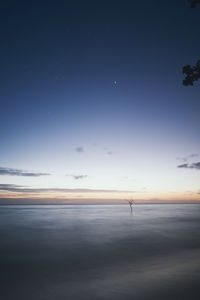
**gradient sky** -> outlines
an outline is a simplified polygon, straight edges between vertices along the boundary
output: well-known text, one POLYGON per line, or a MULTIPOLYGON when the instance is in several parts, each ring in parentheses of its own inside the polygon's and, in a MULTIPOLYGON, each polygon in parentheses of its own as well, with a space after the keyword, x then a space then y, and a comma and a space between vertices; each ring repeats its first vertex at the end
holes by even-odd
POLYGON ((7 1, 1 4, 0 17, 0 58, 1 62, 0 99, 0 203, 61 203, 121 202, 132 197, 138 201, 200 201, 200 82, 191 87, 182 86, 182 67, 187 64, 195 64, 200 57, 200 5, 192 10, 187 0, 165 1, 50 1, 7 1))

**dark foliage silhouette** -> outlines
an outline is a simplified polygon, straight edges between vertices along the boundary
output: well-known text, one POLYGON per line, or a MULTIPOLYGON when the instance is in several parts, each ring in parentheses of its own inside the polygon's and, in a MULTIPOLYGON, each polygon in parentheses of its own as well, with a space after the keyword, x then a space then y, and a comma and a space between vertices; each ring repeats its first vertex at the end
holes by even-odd
MULTIPOLYGON (((184 80, 183 81, 183 85, 187 86, 195 84, 193 83, 199 79, 200 79, 200 60, 198 60, 194 66, 188 65, 184 66, 182 70, 183 74, 186 76, 184 80)), ((198 3, 199 5, 200 1, 200 0, 189 0, 187 1, 191 4, 191 8, 195 8, 198 3)))
POLYGON ((191 7, 191 8, 195 8, 198 3, 199 5, 200 1, 200 0, 188 0, 189 3, 190 1, 191 7))
POLYGON ((188 65, 184 66, 182 72, 183 70, 183 74, 187 75, 186 76, 184 80, 183 81, 183 85, 187 86, 189 85, 193 85, 195 81, 198 81, 196 80, 200 79, 200 60, 198 60, 195 66, 192 66, 188 65))

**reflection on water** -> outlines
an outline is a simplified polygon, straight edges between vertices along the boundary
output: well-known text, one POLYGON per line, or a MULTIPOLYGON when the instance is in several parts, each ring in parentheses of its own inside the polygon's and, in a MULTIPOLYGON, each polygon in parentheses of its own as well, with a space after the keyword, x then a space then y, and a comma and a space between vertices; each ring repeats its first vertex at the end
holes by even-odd
POLYGON ((0 242, 1 288, 0 293, 3 300, 21 299, 34 300, 65 300, 138 299, 200 299, 200 294, 198 285, 200 281, 200 205, 135 205, 131 215, 128 205, 110 206, 69 205, 71 206, 0 206, 0 242))

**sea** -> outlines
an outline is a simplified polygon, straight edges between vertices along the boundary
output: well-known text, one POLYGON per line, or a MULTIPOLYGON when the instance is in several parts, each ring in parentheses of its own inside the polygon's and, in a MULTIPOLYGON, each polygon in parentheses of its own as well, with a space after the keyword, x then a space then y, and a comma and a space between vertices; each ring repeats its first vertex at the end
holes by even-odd
POLYGON ((149 204, 147 205, 134 205, 132 214, 128 205, 20 205, 0 206, 0 299, 5 300, 120 300, 173 300, 200 299, 200 204, 149 204))

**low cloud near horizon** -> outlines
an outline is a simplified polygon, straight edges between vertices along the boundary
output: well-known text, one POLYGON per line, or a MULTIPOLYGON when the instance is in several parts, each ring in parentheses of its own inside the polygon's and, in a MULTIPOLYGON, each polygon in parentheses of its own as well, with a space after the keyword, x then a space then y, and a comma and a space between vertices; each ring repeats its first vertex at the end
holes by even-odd
POLYGON ((67 174, 66 176, 69 176, 75 179, 76 180, 83 179, 88 177, 88 175, 72 175, 74 174, 70 175, 67 174))
POLYGON ((187 163, 179 165, 176 167, 178 168, 193 169, 200 170, 200 162, 195 162, 197 163, 193 163, 189 164, 187 163))
POLYGON ((75 150, 77 153, 84 153, 84 148, 80 146, 78 147, 76 147, 75 150))
POLYGON ((103 149, 107 155, 112 155, 113 153, 114 152, 109 149, 110 148, 104 147, 103 149))
POLYGON ((80 188, 76 188, 72 189, 68 188, 31 188, 19 185, 11 184, 0 184, 0 191, 20 192, 25 193, 31 193, 50 192, 55 192, 82 193, 125 193, 123 192, 130 193, 135 193, 139 191, 132 191, 114 190, 98 189, 80 188))
POLYGON ((48 176, 52 174, 49 173, 33 172, 26 171, 21 169, 10 168, 4 167, 0 167, 0 175, 4 175, 17 176, 24 176, 31 177, 48 176))

